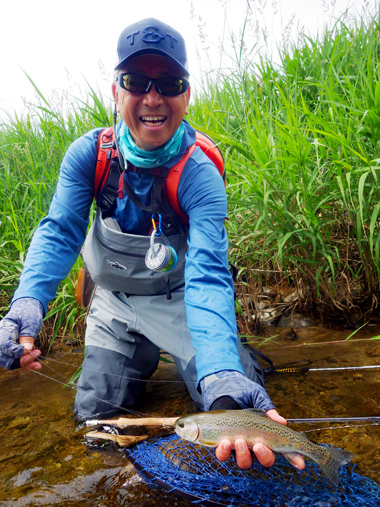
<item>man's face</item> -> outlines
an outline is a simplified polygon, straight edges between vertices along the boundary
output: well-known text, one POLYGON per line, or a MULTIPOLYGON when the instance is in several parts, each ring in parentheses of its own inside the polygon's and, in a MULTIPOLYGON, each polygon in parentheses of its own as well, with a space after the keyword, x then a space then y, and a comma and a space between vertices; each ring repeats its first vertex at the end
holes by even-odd
MULTIPOLYGON (((171 97, 160 95, 153 84, 149 92, 145 94, 133 93, 121 88, 119 84, 113 84, 113 93, 117 109, 129 129, 133 139, 138 147, 146 151, 151 151, 165 144, 173 135, 180 125, 188 110, 190 95, 190 87, 183 94, 171 97)), ((141 55, 132 58, 119 73, 131 72, 142 74, 153 79, 165 76, 171 76, 184 77, 175 63, 165 57, 157 55, 141 55)))

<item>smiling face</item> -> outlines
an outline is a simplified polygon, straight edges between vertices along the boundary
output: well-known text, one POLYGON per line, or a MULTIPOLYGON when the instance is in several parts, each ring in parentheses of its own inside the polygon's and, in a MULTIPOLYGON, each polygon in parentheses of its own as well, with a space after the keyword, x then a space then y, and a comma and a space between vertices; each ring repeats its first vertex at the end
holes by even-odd
MULTIPOLYGON (((171 97, 160 95, 153 84, 149 92, 145 94, 129 92, 115 83, 113 87, 113 94, 117 109, 129 129, 133 139, 138 147, 146 151, 153 151, 168 142, 181 124, 184 117, 188 112, 190 93, 190 87, 183 94, 171 97)), ((178 66, 168 58, 157 55, 142 55, 131 58, 123 68, 117 72, 121 73, 130 72, 143 74, 153 79, 165 76, 172 76, 185 77, 180 71, 178 66)))

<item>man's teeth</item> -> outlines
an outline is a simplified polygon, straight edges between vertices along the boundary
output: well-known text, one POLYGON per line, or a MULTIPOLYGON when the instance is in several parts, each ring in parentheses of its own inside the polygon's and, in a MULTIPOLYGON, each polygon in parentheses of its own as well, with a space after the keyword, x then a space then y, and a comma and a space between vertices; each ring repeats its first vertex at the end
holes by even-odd
POLYGON ((166 118, 165 116, 144 116, 146 117, 141 117, 141 121, 145 122, 143 123, 149 126, 151 125, 155 125, 160 124, 164 122, 166 118))

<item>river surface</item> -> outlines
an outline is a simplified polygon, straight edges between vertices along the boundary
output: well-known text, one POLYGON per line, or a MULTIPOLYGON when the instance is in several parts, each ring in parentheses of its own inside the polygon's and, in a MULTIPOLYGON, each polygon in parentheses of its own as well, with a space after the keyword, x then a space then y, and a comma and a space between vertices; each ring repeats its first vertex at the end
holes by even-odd
MULTIPOLYGON (((0 501, 1 507, 42 506, 66 507, 70 506, 99 507, 128 506, 132 507, 169 506, 188 507, 194 504, 143 482, 127 458, 123 449, 113 442, 100 442, 93 447, 85 436, 89 428, 79 426, 73 417, 71 408, 76 391, 39 374, 21 371, 9 372, 2 370, 0 374, 0 501)), ((276 374, 267 377, 267 388, 281 415, 289 418, 369 416, 380 415, 380 373, 380 369, 308 372, 304 374, 276 374)), ((380 341, 372 338, 380 335, 380 327, 368 325, 346 341, 351 332, 313 328, 298 330, 296 340, 290 340, 285 329, 270 329, 271 338, 254 338, 252 344, 271 358, 275 365, 304 360, 312 361, 312 368, 380 364, 380 341)), ((316 430, 306 434, 313 440, 341 447, 354 453, 355 471, 380 483, 380 426, 321 423, 314 425, 291 425, 295 430, 316 430)), ((194 412, 194 406, 173 364, 161 362, 158 370, 147 387, 147 395, 136 409, 147 416, 172 417, 194 412), (164 383, 165 379, 178 382, 164 383)), ((60 345, 55 347, 45 362, 40 372, 61 382, 67 382, 81 363, 82 353, 80 349, 60 345)))

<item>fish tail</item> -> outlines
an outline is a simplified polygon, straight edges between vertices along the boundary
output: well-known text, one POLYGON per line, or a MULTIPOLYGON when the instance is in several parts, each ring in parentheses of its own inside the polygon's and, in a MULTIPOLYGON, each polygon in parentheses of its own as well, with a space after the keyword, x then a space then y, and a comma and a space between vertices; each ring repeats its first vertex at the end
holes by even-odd
POLYGON ((354 456, 354 454, 348 451, 343 450, 338 448, 325 448, 328 452, 328 453, 322 463, 319 462, 320 467, 328 478, 333 484, 338 485, 339 483, 339 470, 340 466, 348 464, 354 456))

